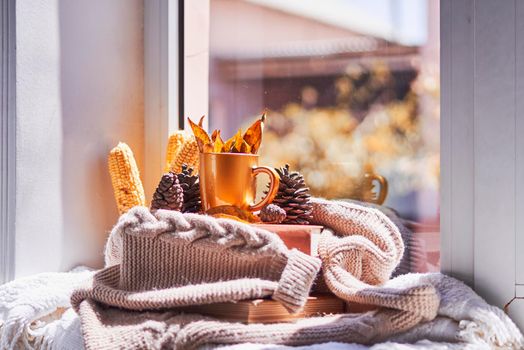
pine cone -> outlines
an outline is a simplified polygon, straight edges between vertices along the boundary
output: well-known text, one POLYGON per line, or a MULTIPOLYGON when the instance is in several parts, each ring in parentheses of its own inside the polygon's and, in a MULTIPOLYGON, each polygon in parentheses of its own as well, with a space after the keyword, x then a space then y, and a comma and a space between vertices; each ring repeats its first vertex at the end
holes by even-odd
POLYGON ((182 164, 182 172, 177 174, 178 180, 183 191, 183 205, 182 212, 187 213, 196 213, 201 212, 201 205, 200 188, 199 179, 198 175, 193 175, 194 169, 186 164, 182 164))
POLYGON ((153 199, 151 203, 151 210, 162 209, 181 211, 183 206, 183 201, 184 199, 182 186, 179 183, 178 178, 176 174, 172 172, 168 172, 162 176, 161 180, 153 196, 153 199))
POLYGON ((271 223, 278 224, 283 222, 286 217, 286 211, 278 206, 274 204, 270 204, 265 206, 264 206, 260 212, 260 218, 263 222, 267 223, 271 223))
POLYGON ((279 169, 275 169, 279 175, 280 181, 278 192, 272 203, 285 210, 286 214, 286 218, 282 222, 286 224, 308 224, 312 218, 312 207, 310 200, 309 188, 305 184, 304 178, 300 173, 295 171, 290 173, 288 164, 284 165, 286 166, 279 169))

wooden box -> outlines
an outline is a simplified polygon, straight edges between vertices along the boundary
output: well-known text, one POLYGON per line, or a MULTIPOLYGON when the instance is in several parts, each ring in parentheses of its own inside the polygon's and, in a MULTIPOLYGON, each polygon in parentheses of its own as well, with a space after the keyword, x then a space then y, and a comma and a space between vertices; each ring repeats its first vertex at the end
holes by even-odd
POLYGON ((218 303, 214 304, 193 306, 184 308, 184 312, 201 314, 232 322, 253 323, 264 323, 287 322, 306 317, 320 316, 330 314, 344 313, 346 307, 345 302, 331 294, 318 294, 320 295, 310 296, 303 310, 296 314, 290 314, 281 303, 270 299, 261 299, 240 301, 235 303, 218 303))
POLYGON ((273 224, 254 224, 254 226, 276 233, 283 241, 289 249, 295 248, 303 253, 314 256, 318 256, 317 250, 318 246, 318 240, 323 228, 322 226, 310 225, 295 225, 273 224))

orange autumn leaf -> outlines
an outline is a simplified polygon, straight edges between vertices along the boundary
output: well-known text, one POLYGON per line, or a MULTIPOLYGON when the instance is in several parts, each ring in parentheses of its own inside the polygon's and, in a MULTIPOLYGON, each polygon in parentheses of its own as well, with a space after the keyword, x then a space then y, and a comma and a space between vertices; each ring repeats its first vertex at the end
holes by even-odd
POLYGON ((226 153, 231 152, 232 146, 233 146, 234 138, 230 138, 225 142, 223 147, 222 148, 222 152, 226 153))
POLYGON ((240 128, 237 133, 232 137, 226 141, 222 148, 222 152, 229 153, 251 153, 251 145, 248 144, 244 139, 242 135, 242 131, 240 128))
POLYGON ((243 138, 250 147, 250 152, 254 154, 257 153, 262 141, 262 137, 264 124, 266 117, 265 112, 261 117, 261 118, 256 121, 248 128, 243 137, 243 138))
POLYGON ((213 217, 219 219, 228 219, 237 221, 243 223, 247 224, 251 223, 235 216, 227 214, 219 213, 216 214, 212 214, 213 217))
POLYGON ((254 122, 243 134, 241 129, 232 137, 225 142, 222 140, 219 129, 214 130, 211 136, 203 129, 203 125, 204 115, 200 119, 198 125, 189 119, 189 121, 198 144, 199 149, 201 153, 237 153, 256 154, 260 146, 262 139, 263 128, 266 116, 265 112, 261 117, 261 118, 254 122))
POLYGON ((214 142, 213 151, 215 153, 219 153, 222 151, 224 144, 223 140, 221 138, 220 134, 220 130, 216 130, 212 133, 216 136, 213 138, 212 138, 214 142), (215 133, 216 131, 216 135, 215 133))
POLYGON ((214 147, 212 143, 207 144, 203 145, 203 153, 213 153, 214 151, 214 147))
POLYGON ((242 140, 242 143, 240 147, 240 153, 251 153, 251 146, 244 140, 242 140))
POLYGON ((214 143, 216 139, 220 132, 220 130, 216 129, 215 129, 212 134, 211 137, 211 139, 214 143))
POLYGON ((235 153, 235 149, 238 141, 239 145, 238 143, 239 150, 240 148, 242 137, 242 135, 241 128, 236 134, 229 139, 228 139, 224 145, 223 152, 231 152, 235 153))
MULTIPOLYGON (((214 150, 213 144, 214 140, 213 136, 212 138, 211 136, 212 142, 204 144, 203 145, 203 153, 212 153, 214 150)), ((200 127, 203 129, 203 124, 205 116, 204 114, 200 119, 198 125, 200 127)))
POLYGON ((209 136, 205 130, 199 125, 198 125, 193 122, 188 118, 188 120, 192 129, 198 145, 200 152, 204 153, 206 148, 207 149, 209 148, 205 145, 211 145, 211 140, 209 136))
POLYGON ((221 206, 213 207, 206 211, 206 214, 216 217, 222 217, 220 216, 225 215, 238 218, 245 221, 253 223, 260 222, 260 219, 249 211, 241 209, 235 206, 227 205, 223 205, 221 206))
POLYGON ((240 128, 236 134, 235 134, 234 138, 234 142, 232 152, 237 153, 242 153, 242 146, 244 142, 244 140, 242 136, 242 131, 240 128))

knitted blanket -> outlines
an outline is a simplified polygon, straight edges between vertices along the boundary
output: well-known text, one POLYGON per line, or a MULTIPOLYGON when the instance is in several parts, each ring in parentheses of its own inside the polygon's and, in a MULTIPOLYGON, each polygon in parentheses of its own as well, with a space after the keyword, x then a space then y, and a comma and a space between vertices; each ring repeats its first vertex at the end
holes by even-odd
POLYGON ((93 272, 81 268, 77 271, 64 273, 43 273, 32 276, 20 278, 0 286, 0 349, 44 349, 57 348, 52 345, 61 344, 58 348, 69 349, 82 349, 83 342, 75 333, 74 321, 78 320, 70 304, 70 298, 72 291, 84 281, 93 275, 93 272))
POLYGON ((107 261, 112 265, 97 273, 89 283, 72 294, 71 302, 81 319, 86 349, 129 348, 194 348, 205 344, 264 343, 302 345, 336 340, 349 343, 373 344, 406 332, 423 322, 431 321, 436 317, 440 300, 438 289, 430 279, 402 276, 389 280, 403 254, 403 244, 398 228, 380 211, 351 203, 333 202, 315 199, 313 203, 313 223, 328 227, 320 238, 318 251, 322 264, 323 279, 334 294, 347 301, 379 306, 378 310, 365 313, 306 319, 293 323, 262 325, 249 325, 221 322, 200 316, 180 313, 177 308, 183 306, 265 297, 269 296, 281 302, 291 312, 301 311, 320 266, 319 260, 287 248, 275 234, 233 221, 168 211, 158 211, 152 215, 147 208, 136 207, 121 217, 109 240, 107 261))
MULTIPOLYGON (((395 225, 380 212, 351 203, 330 202, 314 199, 314 222, 329 227, 319 243, 319 252, 323 267, 322 272, 325 282, 338 296, 347 300, 380 306, 378 310, 360 314, 350 314, 306 319, 286 324, 250 325, 223 322, 197 315, 190 315, 177 312, 178 306, 264 296, 270 296, 282 303, 292 312, 299 311, 320 264, 319 260, 286 249, 276 235, 234 222, 161 211, 153 215, 145 208, 136 208, 119 220, 109 239, 106 260, 114 264, 94 274, 46 274, 15 281, 0 287, 0 348, 72 348, 78 348, 78 321, 68 309, 68 294, 74 289, 71 300, 81 319, 83 338, 87 349, 130 348, 190 348, 242 343, 238 349, 261 349, 254 343, 302 345, 329 342, 378 344, 371 349, 420 349, 465 348, 468 344, 478 348, 521 348, 524 344, 521 333, 501 310, 488 305, 468 287, 456 280, 440 274, 408 274, 389 280, 389 276, 402 255, 402 241, 395 225), (407 341, 415 345, 399 345, 407 341), (87 277, 87 284, 78 286, 87 277)), ((348 345, 348 349, 365 348, 357 345, 348 345)), ((329 343, 319 348, 330 348, 336 343, 329 343)))
MULTIPOLYGON (((434 285, 441 297, 438 315, 433 321, 419 324, 407 332, 391 337, 383 343, 367 346, 351 343, 343 343, 332 341, 309 346, 289 347, 283 345, 247 343, 222 347, 222 350, 403 350, 484 349, 517 349, 522 348, 522 335, 508 317, 499 309, 487 304, 468 287, 453 278, 440 274, 410 274, 402 277, 406 280, 414 279, 434 285)), ((77 288, 82 281, 91 276, 92 272, 70 272, 66 273, 44 273, 19 279, 0 286, 0 349, 70 349, 83 350, 84 344, 78 316, 70 307, 69 298, 73 289, 77 288)))
POLYGON ((322 260, 323 277, 330 290, 336 295, 346 301, 379 306, 393 310, 390 322, 393 327, 392 333, 403 331, 412 327, 420 322, 433 319, 437 313, 439 298, 434 286, 422 283, 397 285, 394 280, 388 280, 402 258, 404 246, 399 230, 388 217, 376 209, 364 207, 354 203, 334 202, 318 199, 313 199, 313 223, 328 227, 323 233, 319 241, 318 253, 322 260))

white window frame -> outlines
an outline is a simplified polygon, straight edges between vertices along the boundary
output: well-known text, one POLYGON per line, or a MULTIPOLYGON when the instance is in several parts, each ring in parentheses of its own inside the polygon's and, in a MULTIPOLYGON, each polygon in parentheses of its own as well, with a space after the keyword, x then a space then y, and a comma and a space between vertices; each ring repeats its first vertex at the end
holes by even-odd
POLYGON ((524 135, 524 28, 524 2, 517 0, 508 1, 470 0, 441 0, 441 246, 442 271, 464 280, 489 302, 500 307, 510 304, 509 313, 520 326, 524 326, 524 235, 524 135))
POLYGON ((145 101, 145 160, 144 183, 146 194, 152 194, 164 165, 167 142, 169 135, 185 126, 184 120, 188 117, 195 120, 208 113, 208 88, 209 42, 209 0, 149 0, 144 3, 144 41, 145 101))
POLYGON ((0 24, 2 41, 0 61, 2 86, 1 97, 0 122, 0 284, 12 279, 14 274, 15 210, 16 206, 15 195, 16 137, 15 92, 16 88, 15 61, 15 0, 9 0, 1 2, 0 9, 0 24))
POLYGON ((179 37, 178 33, 179 21, 179 6, 176 1, 162 0, 152 0, 144 2, 144 104, 144 116, 145 158, 143 177, 146 194, 151 194, 159 177, 159 173, 163 169, 167 142, 169 135, 183 125, 179 121, 179 112, 183 113, 183 106, 179 107, 180 103, 179 96, 184 92, 179 90, 179 37))

